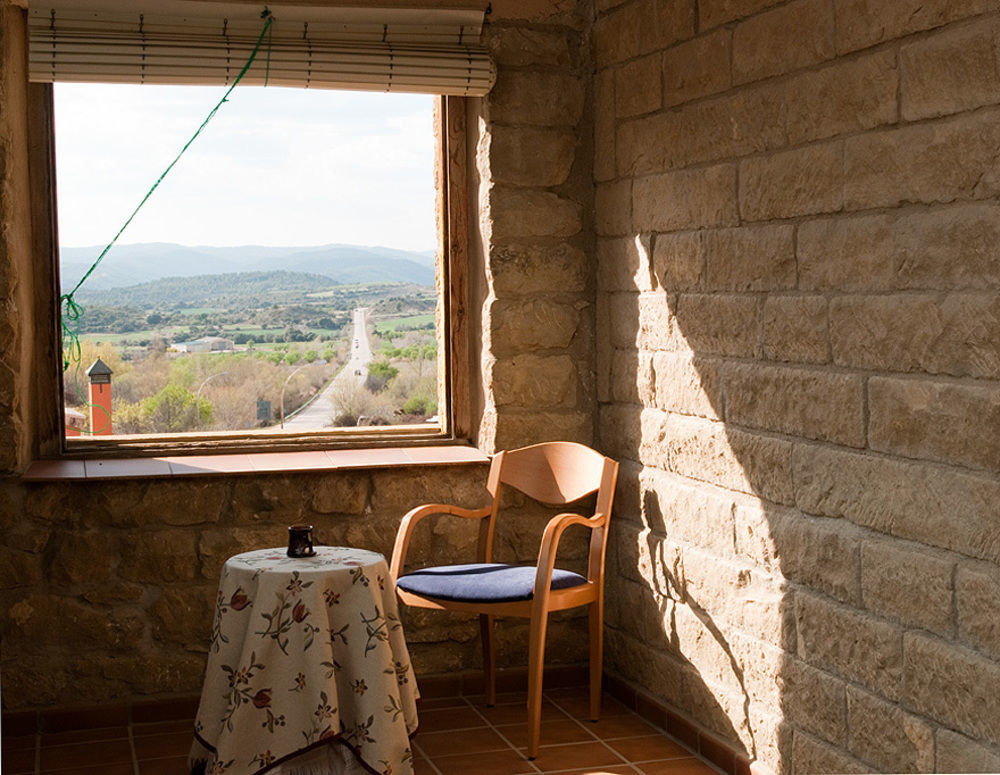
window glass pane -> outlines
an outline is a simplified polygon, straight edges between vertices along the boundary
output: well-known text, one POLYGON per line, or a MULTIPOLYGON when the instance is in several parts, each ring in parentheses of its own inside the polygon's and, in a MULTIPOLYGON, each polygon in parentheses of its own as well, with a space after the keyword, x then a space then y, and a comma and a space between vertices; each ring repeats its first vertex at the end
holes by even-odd
MULTIPOLYGON (((439 412, 437 311, 433 96, 239 87, 173 168, 74 298, 84 311, 79 320, 81 358, 64 373, 69 436, 81 425, 83 439, 110 428, 113 434, 260 431, 291 432, 340 426, 425 423, 439 412), (101 366, 87 374, 98 359, 113 372, 108 378, 101 366)), ((56 84, 57 180, 62 290, 71 291, 220 98, 222 89, 207 87, 56 84)))

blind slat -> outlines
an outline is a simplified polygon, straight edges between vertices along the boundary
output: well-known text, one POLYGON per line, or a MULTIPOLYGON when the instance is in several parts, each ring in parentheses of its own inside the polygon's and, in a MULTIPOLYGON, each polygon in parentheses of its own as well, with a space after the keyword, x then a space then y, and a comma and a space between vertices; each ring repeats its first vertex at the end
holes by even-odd
MULTIPOLYGON (((370 18, 356 18, 349 24, 322 18, 315 22, 299 18, 283 24, 282 17, 288 7, 280 5, 261 54, 243 80, 249 84, 263 84, 269 52, 268 84, 320 88, 403 91, 455 95, 481 95, 489 92, 495 77, 494 66, 485 48, 478 43, 479 25, 469 25, 469 11, 437 24, 435 12, 406 16, 405 24, 396 19, 393 27, 372 21, 379 9, 364 9, 370 18), (469 29, 475 30, 476 40, 467 39, 469 29)), ((95 9, 96 2, 85 0, 83 10, 76 6, 69 10, 33 4, 29 16, 29 60, 31 81, 53 81, 178 84, 225 84, 235 77, 257 42, 261 27, 260 19, 247 18, 247 5, 239 6, 243 18, 150 16, 95 9)))

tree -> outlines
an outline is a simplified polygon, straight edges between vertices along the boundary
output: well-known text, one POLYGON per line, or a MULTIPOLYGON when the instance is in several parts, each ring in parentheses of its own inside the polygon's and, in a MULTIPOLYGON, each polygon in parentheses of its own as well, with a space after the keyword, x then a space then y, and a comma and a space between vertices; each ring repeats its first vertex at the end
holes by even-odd
POLYGON ((212 413, 211 404, 206 400, 200 400, 195 407, 195 395, 190 391, 176 384, 169 384, 153 396, 143 400, 140 405, 144 419, 148 419, 149 427, 153 432, 174 433, 192 430, 211 423, 212 413))
POLYGON ((317 359, 318 355, 316 350, 311 349, 304 352, 303 359, 308 363, 313 363, 317 359))
POLYGON ((301 358, 300 352, 294 350, 287 353, 284 359, 289 365, 293 365, 297 363, 301 358))

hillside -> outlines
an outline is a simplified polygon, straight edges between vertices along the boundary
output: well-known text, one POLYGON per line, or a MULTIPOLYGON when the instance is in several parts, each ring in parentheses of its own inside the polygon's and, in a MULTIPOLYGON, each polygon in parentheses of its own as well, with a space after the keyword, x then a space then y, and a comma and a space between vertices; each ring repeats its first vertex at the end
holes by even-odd
MULTIPOLYGON (((186 246, 169 243, 142 243, 131 245, 117 245, 110 250, 98 269, 87 281, 85 288, 92 291, 135 286, 161 279, 238 273, 290 271, 321 275, 338 283, 379 282, 402 282, 428 286, 434 286, 434 253, 406 251, 377 246, 362 246, 337 244, 309 247, 240 246, 236 247, 186 246)), ((62 286, 67 290, 74 285, 104 248, 95 246, 80 248, 63 247, 60 252, 62 286)))
POLYGON ((112 307, 152 308, 162 305, 175 306, 180 300, 187 306, 209 306, 216 303, 229 305, 234 298, 250 303, 255 300, 286 292, 312 292, 326 289, 338 284, 327 276, 302 272, 282 271, 242 272, 165 278, 130 286, 104 290, 95 290, 86 285, 78 291, 77 297, 81 303, 112 307))

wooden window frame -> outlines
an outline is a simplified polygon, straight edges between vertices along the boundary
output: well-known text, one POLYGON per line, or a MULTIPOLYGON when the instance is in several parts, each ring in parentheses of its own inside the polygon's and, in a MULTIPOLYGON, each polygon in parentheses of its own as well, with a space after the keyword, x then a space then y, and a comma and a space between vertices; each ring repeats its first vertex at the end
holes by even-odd
POLYGON ((436 280, 440 302, 438 340, 444 354, 439 360, 439 386, 446 408, 440 425, 427 429, 417 426, 389 426, 322 430, 294 433, 228 432, 114 436, 67 442, 64 431, 60 293, 56 193, 54 104, 52 84, 27 84, 30 198, 34 276, 33 376, 35 403, 32 458, 39 460, 251 453, 467 444, 474 435, 470 395, 471 344, 468 315, 469 201, 470 148, 466 138, 468 97, 439 96, 436 106, 436 204, 439 250, 436 280))

